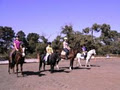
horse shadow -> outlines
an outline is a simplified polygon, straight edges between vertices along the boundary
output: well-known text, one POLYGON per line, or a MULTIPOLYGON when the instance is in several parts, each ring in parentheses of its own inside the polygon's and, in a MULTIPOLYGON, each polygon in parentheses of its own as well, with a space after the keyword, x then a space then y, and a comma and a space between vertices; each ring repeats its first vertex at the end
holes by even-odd
POLYGON ((70 71, 66 71, 66 69, 62 68, 58 69, 60 70, 53 69, 55 70, 52 72, 51 71, 50 69, 40 71, 43 72, 47 72, 47 71, 51 72, 52 74, 55 73, 70 73, 70 71))
POLYGON ((88 67, 77 67, 79 66, 72 68, 77 70, 78 69, 83 69, 90 70, 92 68, 88 67))
MULTIPOLYGON (((50 71, 49 69, 45 70, 41 70, 40 73, 38 70, 37 72, 31 71, 25 71, 21 74, 23 74, 23 77, 29 76, 36 75, 40 77, 41 76, 45 76, 47 75, 42 73, 45 72, 49 72, 47 71, 51 72, 50 71)), ((58 70, 53 70, 55 71, 50 74, 57 73, 64 73, 62 72, 66 73, 69 73, 71 71, 65 71, 65 69, 62 69, 58 70)))
POLYGON ((85 67, 85 65, 82 65, 82 67, 77 66, 72 69, 85 69, 89 70, 93 67, 101 67, 98 65, 90 65, 90 67, 85 67))
POLYGON ((39 72, 29 71, 24 71, 23 73, 23 77, 35 75, 41 76, 45 76, 47 74, 43 74, 38 71, 39 72))
POLYGON ((92 67, 100 67, 100 65, 89 65, 92 67))
MULTIPOLYGON (((90 70, 92 68, 88 67, 85 67, 81 66, 83 67, 76 66, 72 68, 74 69, 73 70, 81 69, 85 69, 90 70)), ((64 69, 69 69, 69 67, 60 67, 64 69)))

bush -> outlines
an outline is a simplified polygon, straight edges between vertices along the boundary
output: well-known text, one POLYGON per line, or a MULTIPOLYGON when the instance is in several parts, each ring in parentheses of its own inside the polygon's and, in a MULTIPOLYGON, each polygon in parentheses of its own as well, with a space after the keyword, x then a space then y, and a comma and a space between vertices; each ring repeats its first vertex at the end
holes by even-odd
POLYGON ((6 54, 0 54, 0 61, 7 60, 9 59, 9 55, 5 53, 6 54))
POLYGON ((35 52, 32 54, 30 54, 30 53, 26 55, 26 58, 30 59, 33 58, 37 58, 37 53, 35 52))

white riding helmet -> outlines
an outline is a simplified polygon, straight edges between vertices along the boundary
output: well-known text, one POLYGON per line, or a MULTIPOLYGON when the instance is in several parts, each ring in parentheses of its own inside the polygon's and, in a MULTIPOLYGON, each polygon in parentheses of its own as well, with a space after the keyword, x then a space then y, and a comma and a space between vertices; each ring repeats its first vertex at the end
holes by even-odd
POLYGON ((69 38, 65 37, 64 36, 64 40, 67 40, 69 38))

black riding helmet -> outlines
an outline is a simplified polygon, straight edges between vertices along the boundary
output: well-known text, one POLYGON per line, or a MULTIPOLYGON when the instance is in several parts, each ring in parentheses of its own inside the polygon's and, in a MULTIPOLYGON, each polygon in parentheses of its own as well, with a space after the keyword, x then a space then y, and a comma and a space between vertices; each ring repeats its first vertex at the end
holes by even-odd
POLYGON ((51 42, 46 43, 49 45, 51 45, 51 42))
POLYGON ((19 38, 18 34, 16 37, 15 35, 15 39, 19 39, 19 38))

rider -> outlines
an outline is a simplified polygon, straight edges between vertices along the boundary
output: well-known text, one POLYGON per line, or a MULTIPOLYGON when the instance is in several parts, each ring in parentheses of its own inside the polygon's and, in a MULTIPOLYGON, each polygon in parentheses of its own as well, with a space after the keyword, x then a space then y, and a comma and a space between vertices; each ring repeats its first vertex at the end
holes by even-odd
POLYGON ((84 58, 86 58, 87 52, 87 48, 84 44, 82 47, 82 52, 84 56, 84 58))
POLYGON ((64 37, 63 45, 63 49, 66 53, 66 59, 68 59, 69 52, 70 48, 67 42, 67 37, 64 37))
POLYGON ((51 42, 48 42, 48 46, 46 47, 46 51, 45 62, 47 65, 48 56, 52 54, 53 52, 53 50, 51 46, 51 42))
POLYGON ((13 57, 15 57, 15 55, 16 51, 20 51, 18 50, 23 47, 21 47, 21 42, 19 40, 19 36, 16 36, 14 42, 13 40, 13 45, 14 47, 12 51, 10 56, 12 61, 13 62, 14 62, 13 57))

